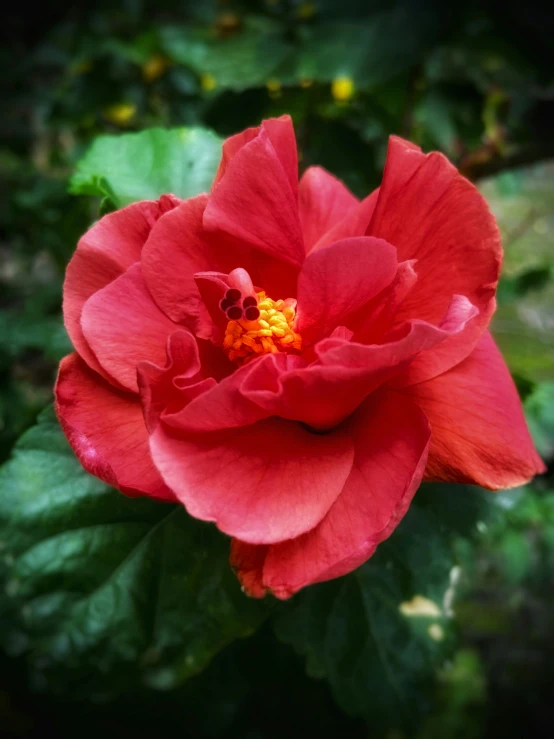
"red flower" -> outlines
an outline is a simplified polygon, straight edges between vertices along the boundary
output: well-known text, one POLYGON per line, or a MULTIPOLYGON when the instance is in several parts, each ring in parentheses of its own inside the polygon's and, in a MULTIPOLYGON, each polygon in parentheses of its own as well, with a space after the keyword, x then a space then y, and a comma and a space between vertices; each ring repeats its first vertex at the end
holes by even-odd
POLYGON ((417 147, 392 136, 382 186, 361 203, 333 176, 314 166, 298 182, 296 145, 291 120, 284 116, 226 140, 212 191, 184 202, 166 195, 157 202, 140 202, 103 218, 84 235, 67 270, 64 298, 65 322, 77 352, 62 360, 56 391, 58 416, 84 468, 130 495, 142 494, 183 503, 192 516, 214 523, 233 538, 231 559, 246 590, 257 597, 269 590, 283 599, 306 585, 345 574, 364 562, 400 522, 422 478, 473 483, 494 489, 520 484, 544 469, 530 439, 515 388, 487 327, 494 309, 501 254, 498 231, 482 197, 441 154, 424 155, 417 147))

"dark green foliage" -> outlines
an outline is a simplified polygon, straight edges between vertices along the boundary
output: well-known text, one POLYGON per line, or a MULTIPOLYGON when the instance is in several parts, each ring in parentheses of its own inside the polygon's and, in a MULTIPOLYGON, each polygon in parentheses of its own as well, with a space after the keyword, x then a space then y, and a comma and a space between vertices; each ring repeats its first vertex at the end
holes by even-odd
POLYGON ((3 616, 2 643, 9 652, 27 653, 37 682, 50 692, 65 694, 70 684, 73 696, 107 696, 143 684, 159 689, 169 689, 201 670, 220 649, 235 638, 251 634, 267 613, 270 605, 245 598, 228 564, 228 539, 209 526, 190 518, 183 508, 142 500, 127 499, 83 471, 65 439, 51 409, 41 415, 38 425, 26 433, 16 445, 13 458, 0 472, 0 521, 4 577, 0 612, 3 616))

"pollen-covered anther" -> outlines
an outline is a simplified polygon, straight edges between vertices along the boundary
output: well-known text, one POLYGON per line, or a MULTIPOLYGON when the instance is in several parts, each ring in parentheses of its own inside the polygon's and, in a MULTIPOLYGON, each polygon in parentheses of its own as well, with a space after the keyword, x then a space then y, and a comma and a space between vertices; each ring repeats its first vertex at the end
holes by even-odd
MULTIPOLYGON (((269 353, 288 352, 299 352, 302 348, 302 340, 300 335, 295 331, 294 326, 296 315, 296 301, 292 299, 274 301, 262 291, 257 293, 256 298, 249 296, 245 297, 242 301, 243 318, 230 320, 227 326, 223 346, 230 359, 240 364, 248 363, 258 356, 269 353)), ((227 317, 234 308, 238 305, 227 309, 227 317)))

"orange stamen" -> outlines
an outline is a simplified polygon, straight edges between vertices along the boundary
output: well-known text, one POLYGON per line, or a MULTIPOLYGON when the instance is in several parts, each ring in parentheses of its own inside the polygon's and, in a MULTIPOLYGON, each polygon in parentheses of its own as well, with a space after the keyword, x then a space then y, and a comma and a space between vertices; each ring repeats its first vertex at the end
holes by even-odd
POLYGON ((302 351, 302 338, 294 329, 296 315, 295 306, 297 302, 291 299, 274 301, 262 291, 257 293, 259 316, 258 320, 230 320, 227 325, 223 345, 224 349, 231 360, 241 364, 245 364, 264 354, 281 352, 302 351))

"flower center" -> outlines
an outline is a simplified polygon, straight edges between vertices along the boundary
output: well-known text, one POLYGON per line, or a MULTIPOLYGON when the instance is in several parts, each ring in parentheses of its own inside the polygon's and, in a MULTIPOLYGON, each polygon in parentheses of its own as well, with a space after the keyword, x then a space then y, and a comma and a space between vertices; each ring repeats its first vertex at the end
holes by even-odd
POLYGON ((226 328, 223 347, 230 360, 245 364, 264 354, 281 352, 298 351, 302 350, 302 338, 294 329, 296 300, 290 299, 276 301, 268 297, 264 291, 255 293, 251 285, 236 287, 231 279, 232 287, 228 290, 220 303, 220 308, 230 320, 226 328))

